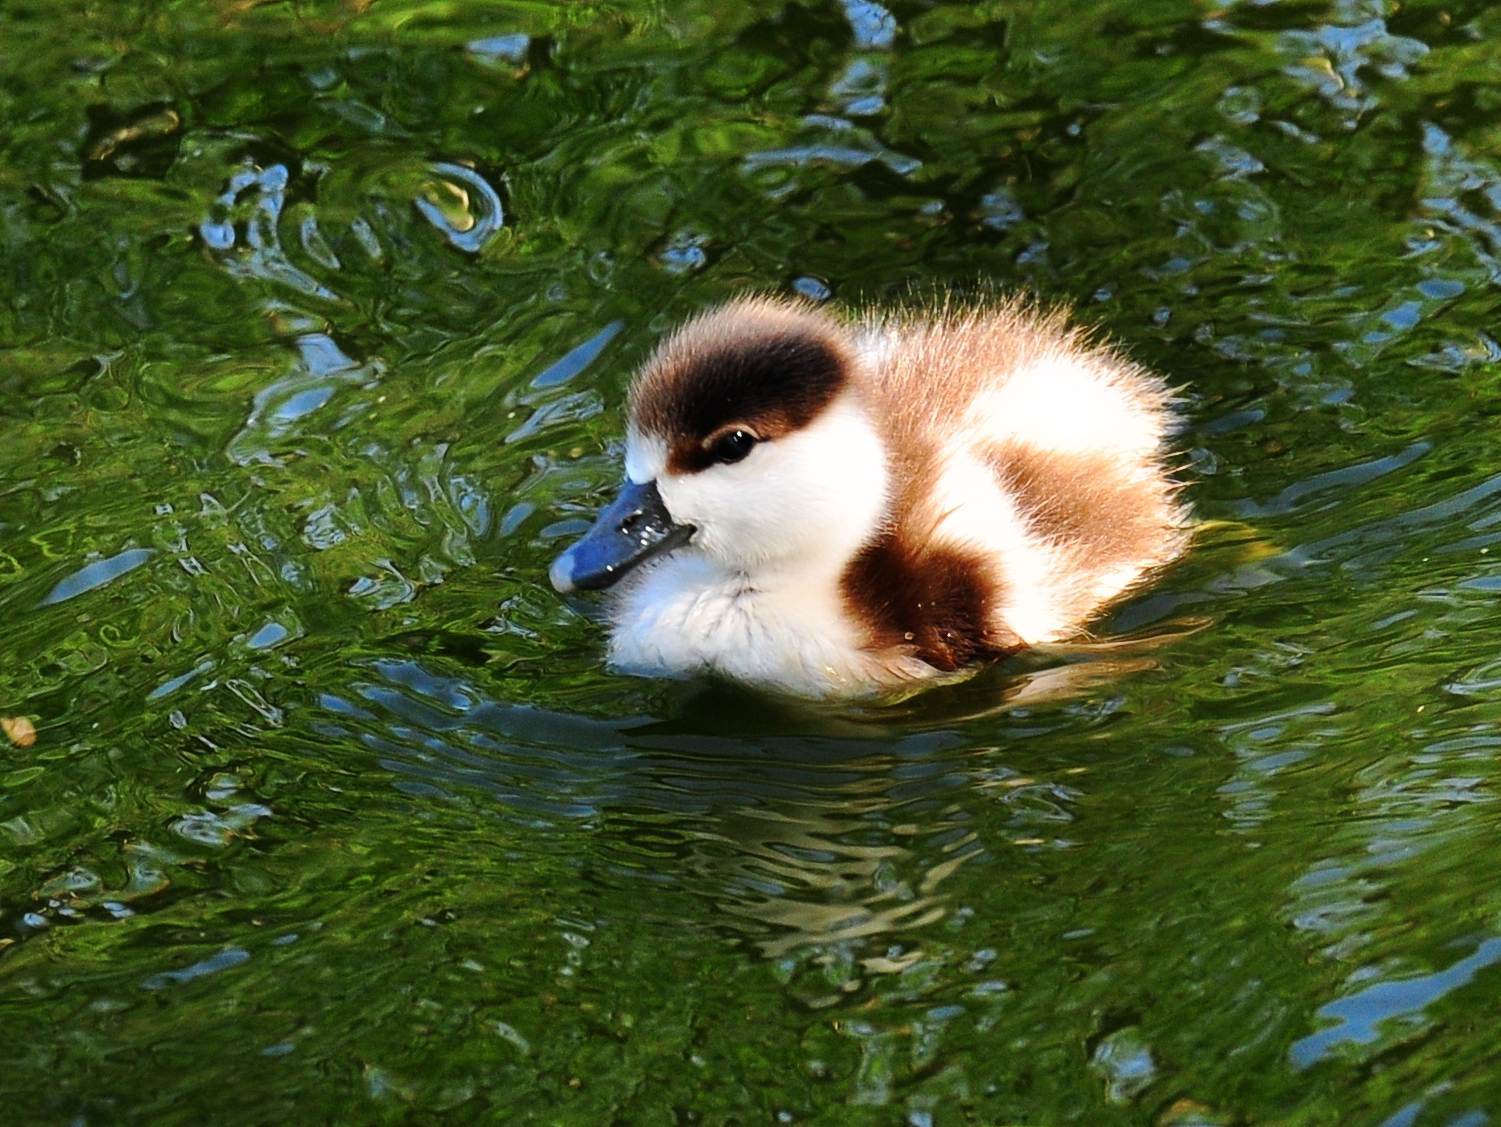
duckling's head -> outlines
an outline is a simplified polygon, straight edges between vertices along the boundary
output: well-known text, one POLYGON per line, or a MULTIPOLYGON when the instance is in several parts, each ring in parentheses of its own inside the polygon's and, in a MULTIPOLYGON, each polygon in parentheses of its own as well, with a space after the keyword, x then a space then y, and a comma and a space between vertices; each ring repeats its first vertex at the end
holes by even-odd
POLYGON ((553 563, 550 579, 559 591, 606 588, 650 557, 678 549, 695 552, 754 583, 782 574, 793 580, 834 573, 874 534, 881 520, 887 487, 886 451, 861 391, 860 354, 846 326, 810 306, 766 299, 742 299, 698 317, 665 341, 637 374, 630 393, 626 442, 626 480, 618 497, 601 512, 592 528, 553 563))

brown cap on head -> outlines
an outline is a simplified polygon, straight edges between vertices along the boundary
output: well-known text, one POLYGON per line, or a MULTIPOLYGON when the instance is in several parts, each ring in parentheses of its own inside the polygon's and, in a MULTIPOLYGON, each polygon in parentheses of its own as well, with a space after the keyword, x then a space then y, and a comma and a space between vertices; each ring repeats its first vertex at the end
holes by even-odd
POLYGON ((809 424, 839 393, 848 381, 856 354, 843 324, 805 304, 766 299, 739 299, 691 320, 661 345, 637 375, 630 392, 629 414, 636 429, 662 438, 669 447, 668 468, 677 473, 694 472, 714 462, 710 447, 727 429, 743 428, 759 441, 769 441, 809 424))

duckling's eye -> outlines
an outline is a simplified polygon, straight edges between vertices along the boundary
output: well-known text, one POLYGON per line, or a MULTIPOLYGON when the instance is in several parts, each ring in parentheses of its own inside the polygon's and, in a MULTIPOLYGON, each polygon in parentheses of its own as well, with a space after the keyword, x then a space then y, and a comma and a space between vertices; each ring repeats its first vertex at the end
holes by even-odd
POLYGON ((710 452, 716 461, 723 464, 737 463, 747 457, 758 441, 753 434, 743 430, 735 430, 721 436, 713 442, 710 452))

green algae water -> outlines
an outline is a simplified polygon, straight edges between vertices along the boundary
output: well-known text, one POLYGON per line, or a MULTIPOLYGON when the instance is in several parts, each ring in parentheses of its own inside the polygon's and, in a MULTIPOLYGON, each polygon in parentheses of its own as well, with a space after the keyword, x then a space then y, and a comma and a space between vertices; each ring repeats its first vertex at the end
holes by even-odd
POLYGON ((1501 1116, 1501 426, 1501 9, 1483 0, 874 0, 581 2, 0 0, 0 717, 30 720, 0 744, 0 1096, 8 1122, 193 1124, 209 1122, 1480 1124, 1501 1116), (1065 303, 1183 388, 1182 467, 1204 527, 1190 558, 1101 624, 1091 645, 1026 657, 883 711, 794 708, 714 687, 612 675, 589 604, 552 594, 545 566, 615 485, 623 394, 631 367, 677 319, 749 287, 852 303, 1013 288, 1065 303))

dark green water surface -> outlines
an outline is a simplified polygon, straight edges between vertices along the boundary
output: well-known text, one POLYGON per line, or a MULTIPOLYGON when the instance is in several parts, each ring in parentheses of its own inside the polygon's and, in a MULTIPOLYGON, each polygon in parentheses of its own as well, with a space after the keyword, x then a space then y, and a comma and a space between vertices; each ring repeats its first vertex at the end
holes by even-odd
POLYGON ((1480 1124, 1501 1117, 1501 428, 1501 8, 1484 0, 1091 0, 525 3, 0 0, 0 715, 34 720, 34 746, 0 742, 0 1102, 7 1122, 1108 1123, 1480 1124), (606 673, 598 624, 546 588, 545 564, 616 481, 623 392, 631 367, 673 321, 748 286, 849 302, 984 283, 1067 301, 1185 388, 1184 464, 1205 529, 1189 559, 1101 626, 1101 646, 1032 657, 878 714, 786 708, 728 691, 606 673))

